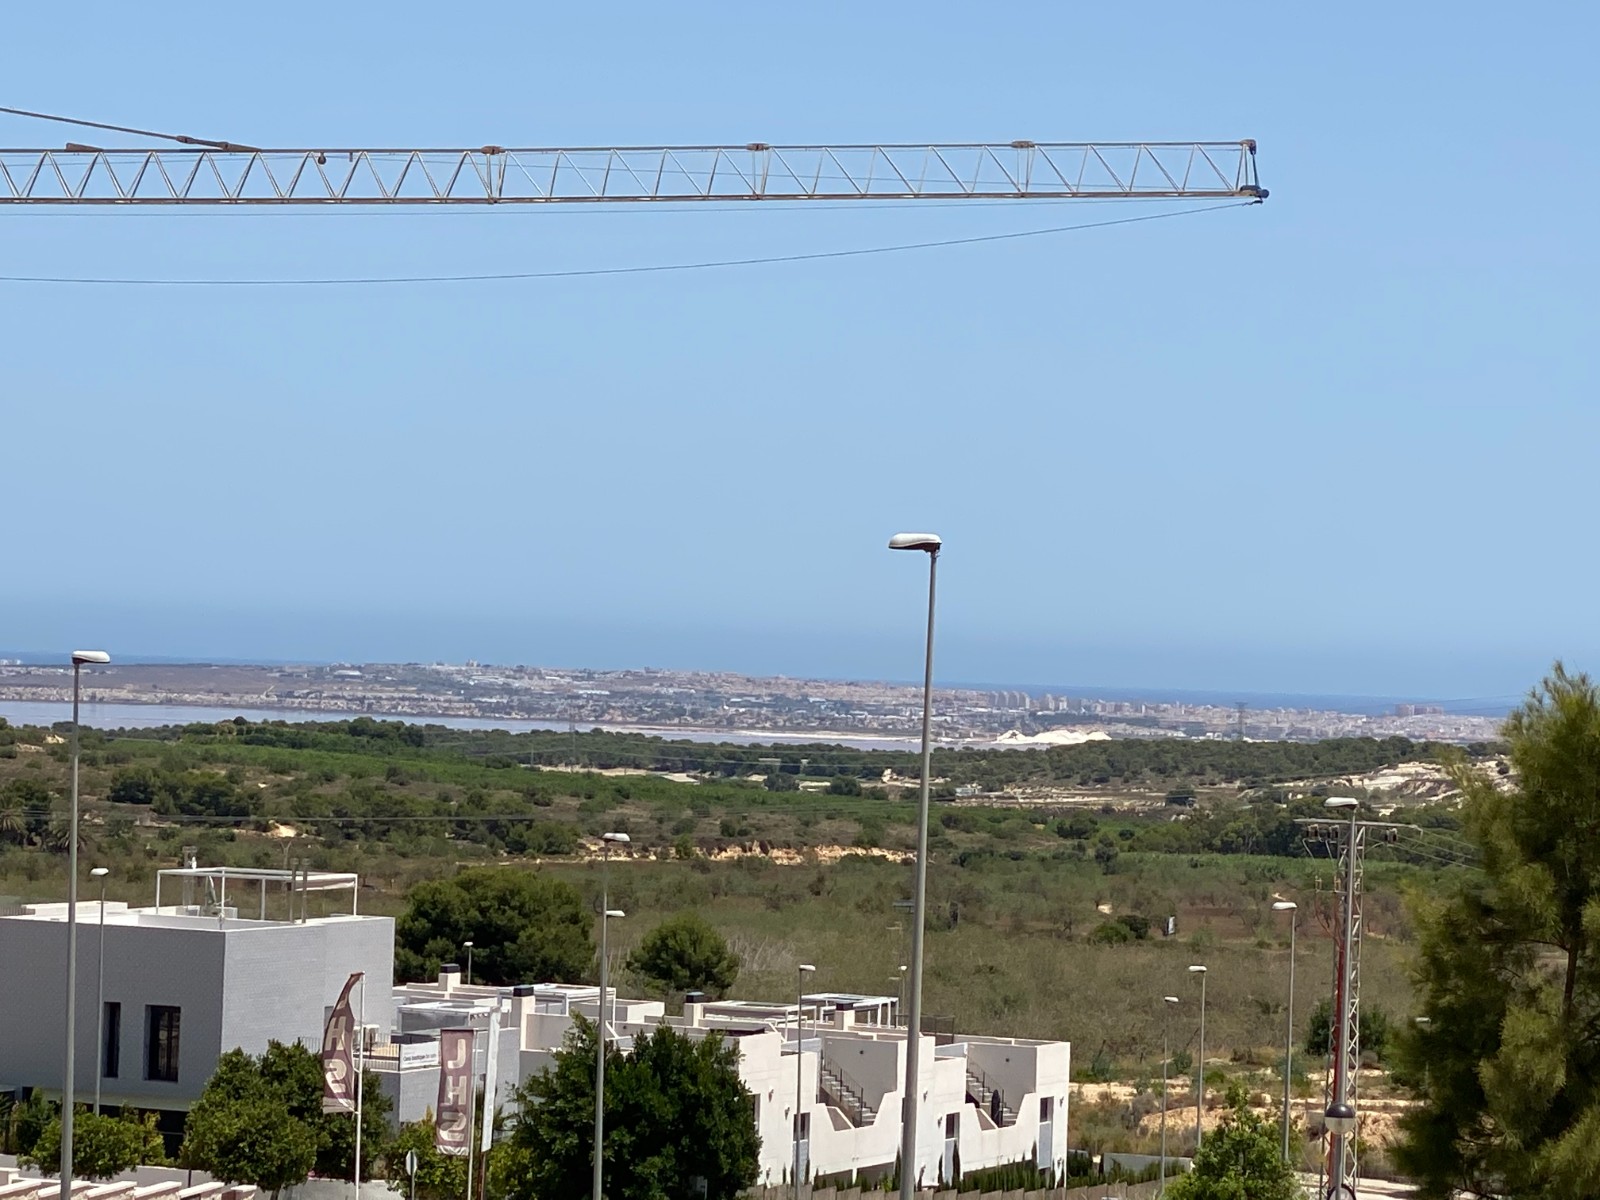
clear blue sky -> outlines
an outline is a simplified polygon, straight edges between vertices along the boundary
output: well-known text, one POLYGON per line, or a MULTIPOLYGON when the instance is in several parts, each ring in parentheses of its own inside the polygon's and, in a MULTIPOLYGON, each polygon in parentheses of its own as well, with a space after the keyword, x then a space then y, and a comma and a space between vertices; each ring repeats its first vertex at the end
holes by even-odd
MULTIPOLYGON (((0 285, 6 340, 1 491, 8 529, 0 646, 244 658, 467 659, 914 678, 920 669, 921 561, 883 548, 897 527, 943 533, 940 679, 1462 697, 1520 692, 1557 656, 1595 665, 1596 265, 1596 13, 1574 4, 1239 4, 375 5, 25 5, 10 13, 3 103, 257 144, 429 145, 1257 137, 1266 206, 1114 229, 874 258, 675 275, 361 290, 104 290, 0 285)), ((994 233, 1134 214, 1138 206, 289 214, 0 211, 5 274, 228 277, 566 269, 803 252, 994 233)), ((0 117, 4 145, 58 145, 76 131, 0 117)))

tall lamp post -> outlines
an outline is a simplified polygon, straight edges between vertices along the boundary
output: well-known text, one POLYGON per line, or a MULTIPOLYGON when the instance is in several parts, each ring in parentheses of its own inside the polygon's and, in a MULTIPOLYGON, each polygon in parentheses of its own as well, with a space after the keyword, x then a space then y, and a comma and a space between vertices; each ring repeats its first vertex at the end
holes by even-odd
POLYGON ((929 563, 928 604, 921 741, 921 773, 913 911, 912 953, 902 1125, 900 1188, 900 1200, 913 1200, 917 1180, 916 1153, 918 1122, 920 1032, 926 910, 926 887, 931 751, 930 739, 936 570, 942 543, 940 536, 929 533, 898 533, 889 540, 889 549, 926 552, 929 563))
POLYGON ((1160 1176, 1157 1195, 1164 1194, 1167 1162, 1167 1119, 1168 1097, 1168 1070, 1170 1058, 1170 1017, 1171 1007, 1181 1002, 1178 996, 1163 996, 1163 1051, 1162 1076, 1160 1176))
POLYGON ((464 940, 463 947, 466 951, 466 970, 465 981, 466 985, 470 986, 472 977, 472 954, 474 946, 474 940, 464 940))
POLYGON ((1334 1047, 1334 1083, 1332 1101, 1325 1113, 1325 1124, 1332 1136, 1327 1196, 1337 1199, 1346 1193, 1345 1181, 1346 1159, 1349 1152, 1349 1137, 1357 1128, 1357 1116, 1350 1102, 1350 1075, 1357 1065, 1348 1061, 1353 1020, 1351 987, 1353 966, 1352 945, 1354 926, 1359 801, 1349 797, 1331 797, 1324 801, 1325 810, 1349 809, 1350 818, 1345 849, 1346 873, 1344 888, 1343 936, 1340 945, 1340 970, 1338 996, 1332 1030, 1336 1040, 1334 1047))
POLYGON ((1205 1070, 1205 1052, 1204 1048, 1206 977, 1207 967, 1203 965, 1190 965, 1187 970, 1192 974, 1198 975, 1200 983, 1199 1034, 1198 1054, 1196 1064, 1196 1155, 1202 1145, 1203 1129, 1202 1125, 1205 1070))
POLYGON ((105 928, 106 882, 109 868, 97 867, 91 870, 90 875, 100 881, 99 914, 99 935, 97 977, 97 1004, 95 1094, 93 1112, 99 1116, 101 1104, 101 1083, 105 1066, 104 1021, 105 928))
POLYGON ((805 977, 817 970, 813 964, 799 964, 797 970, 796 1041, 796 1088, 793 1130, 793 1166, 792 1177, 795 1200, 799 1200, 801 1193, 801 1140, 803 1109, 803 998, 805 977))
MULTIPOLYGON (((1426 1035, 1431 1028, 1432 1020, 1429 1016, 1417 1016, 1414 1020, 1415 1025, 1421 1035, 1426 1035)), ((1431 1064, 1425 1062, 1424 1097, 1429 1096, 1431 1092, 1431 1064)))
POLYGON ((609 855, 613 845, 628 845, 631 839, 627 833, 607 832, 602 835, 603 851, 599 993, 597 1007, 596 1096, 592 1191, 592 1200, 602 1200, 604 1113, 604 1076, 606 1037, 606 999, 608 966, 607 933, 608 919, 613 916, 621 918, 624 914, 609 908, 609 855))
POLYGON ((70 752, 71 762, 71 792, 68 896, 67 905, 67 953, 65 1059, 60 1151, 60 1200, 71 1200, 73 1175, 73 1136, 75 1093, 75 1049, 78 843, 79 827, 79 716, 82 666, 86 664, 107 664, 111 657, 102 650, 76 650, 70 655, 73 672, 73 709, 70 752))
POLYGON ((1297 904, 1292 901, 1277 901, 1272 904, 1273 912, 1289 912, 1291 935, 1287 1003, 1282 1128, 1282 1155, 1285 1163, 1290 1162, 1290 1130, 1292 1051, 1294 1029, 1293 1014, 1297 917, 1297 904))

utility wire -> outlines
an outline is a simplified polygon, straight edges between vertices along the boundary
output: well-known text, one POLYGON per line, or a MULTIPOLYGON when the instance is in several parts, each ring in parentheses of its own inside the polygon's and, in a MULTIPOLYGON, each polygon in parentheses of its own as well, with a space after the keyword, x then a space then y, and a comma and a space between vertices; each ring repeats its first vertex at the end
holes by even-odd
POLYGON ((172 287, 286 287, 369 286, 522 281, 668 273, 842 259, 1006 241, 1154 221, 1253 205, 1260 202, 1251 200, 1065 226, 865 248, 684 263, 530 272, 442 275, 275 279, 178 279, 103 277, 0 276, 0 283, 172 287))

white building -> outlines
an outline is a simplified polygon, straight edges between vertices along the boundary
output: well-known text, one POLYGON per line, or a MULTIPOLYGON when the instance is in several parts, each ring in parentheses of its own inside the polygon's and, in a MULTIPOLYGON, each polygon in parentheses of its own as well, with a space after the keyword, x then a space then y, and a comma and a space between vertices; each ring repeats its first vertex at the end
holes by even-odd
MULTIPOLYGON (((894 998, 829 993, 804 996, 801 1005, 729 1001, 686 1004, 682 1016, 667 1016, 663 1003, 607 995, 607 1031, 626 1051, 634 1038, 664 1023, 693 1038, 720 1031, 739 1050, 740 1076, 753 1095, 761 1147, 761 1182, 774 1185, 790 1178, 798 1133, 803 1174, 870 1182, 892 1173, 899 1150, 907 1031, 897 1025, 894 998)), ((923 1035, 919 1054, 920 1086, 916 1167, 925 1187, 952 1180, 960 1173, 1022 1161, 1052 1170, 1065 1167, 1070 1044, 991 1037, 923 1035)), ((493 1013, 502 1031, 497 1042, 497 1100, 504 1104, 511 1086, 548 1068, 577 1016, 596 1018, 598 988, 580 985, 535 985, 506 989, 462 985, 459 971, 447 967, 436 984, 409 984, 396 990, 395 1006, 401 1022, 392 1064, 386 1047, 378 1047, 370 1065, 385 1076, 385 1087, 397 1100, 397 1119, 414 1121, 432 1108, 437 1089, 437 1045, 422 1023, 438 1018, 444 1026, 486 1029, 493 1013), (514 1049, 516 1079, 508 1079, 514 1049)))
MULTIPOLYGON (((163 1133, 178 1134, 187 1109, 199 1097, 222 1053, 237 1048, 259 1055, 271 1040, 319 1047, 325 1019, 351 972, 364 971, 371 984, 364 997, 365 1024, 386 1031, 393 1026, 393 920, 357 914, 354 874, 192 867, 158 872, 154 905, 144 909, 92 899, 78 904, 75 1048, 76 1096, 87 1104, 100 1084, 102 1102, 156 1112, 163 1133)), ((0 1092, 35 1089, 57 1097, 62 1090, 65 1046, 66 905, 29 905, 0 921, 0 1057, 0 1092)))

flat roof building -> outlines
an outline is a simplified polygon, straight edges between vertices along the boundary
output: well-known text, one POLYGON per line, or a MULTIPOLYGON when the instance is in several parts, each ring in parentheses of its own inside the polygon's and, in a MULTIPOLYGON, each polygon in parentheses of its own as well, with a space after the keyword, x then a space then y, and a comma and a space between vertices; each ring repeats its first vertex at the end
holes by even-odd
MULTIPOLYGON (((354 874, 196 867, 158 871, 155 904, 145 909, 95 901, 78 904, 76 1059, 76 1095, 88 1103, 99 1081, 103 1104, 128 1105, 169 1115, 161 1125, 169 1133, 201 1093, 221 1054, 236 1047, 257 1055, 273 1040, 319 1047, 326 1017, 351 973, 365 971, 364 1023, 386 1032, 393 1026, 393 919, 357 913, 357 880, 354 874), (98 972, 104 934, 104 977, 98 972), (97 1022, 102 983, 105 1008, 97 1022)), ((60 1094, 65 1053, 66 904, 34 904, 0 921, 0 1040, 0 1091, 35 1089, 60 1094)))
MULTIPOLYGON (((788 1004, 747 1001, 687 1002, 681 1015, 668 1015, 662 1001, 630 999, 608 991, 605 1007, 607 1036, 626 1052, 637 1038, 664 1024, 693 1039, 720 1032, 738 1049, 740 1077, 753 1095, 757 1128, 761 1138, 760 1183, 771 1185, 789 1180, 797 1131, 806 1176, 871 1183, 891 1174, 898 1154, 907 1039, 894 997, 814 992, 788 1004), (796 1114, 797 1073, 801 1108, 796 1114)), ((1065 1169, 1070 1046, 1066 1042, 923 1033, 916 1169, 926 1187, 970 1171, 1022 1161, 1049 1170, 1065 1169)), ((368 1064, 381 1075, 401 1121, 418 1120, 434 1105, 438 1083, 438 1028, 496 1026, 496 1099, 504 1105, 513 1086, 547 1070, 578 1016, 594 1022, 600 1009, 598 988, 590 985, 537 984, 506 988, 463 985, 459 969, 447 965, 436 982, 404 985, 395 990, 396 1049, 379 1046, 368 1064)), ((482 1079, 485 1039, 480 1035, 477 1071, 482 1079)))

